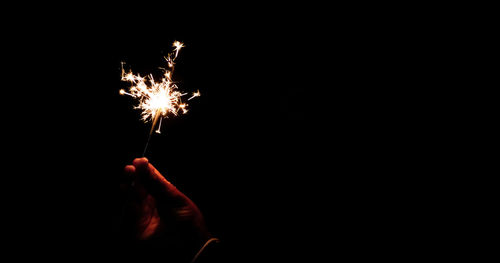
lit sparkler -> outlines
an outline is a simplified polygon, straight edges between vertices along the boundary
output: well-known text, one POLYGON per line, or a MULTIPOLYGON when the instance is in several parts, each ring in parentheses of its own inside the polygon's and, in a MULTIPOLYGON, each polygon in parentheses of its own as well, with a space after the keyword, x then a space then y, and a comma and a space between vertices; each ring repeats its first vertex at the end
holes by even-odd
MULTIPOLYGON (((144 151, 144 156, 152 134, 157 124, 159 124, 155 132, 160 133, 162 119, 166 118, 171 115, 176 116, 180 113, 184 114, 187 113, 187 104, 180 99, 187 94, 180 92, 177 85, 172 79, 175 63, 179 53, 184 44, 176 40, 173 44, 174 49, 172 53, 168 54, 165 58, 169 69, 164 69, 164 74, 160 81, 156 81, 151 74, 146 77, 142 77, 131 72, 126 73, 122 66, 122 73, 121 80, 132 84, 128 91, 121 89, 119 94, 130 96, 138 100, 139 104, 133 108, 142 110, 142 120, 146 122, 152 121, 152 125, 144 151)), ((196 90, 187 101, 200 96, 200 92, 196 90)))

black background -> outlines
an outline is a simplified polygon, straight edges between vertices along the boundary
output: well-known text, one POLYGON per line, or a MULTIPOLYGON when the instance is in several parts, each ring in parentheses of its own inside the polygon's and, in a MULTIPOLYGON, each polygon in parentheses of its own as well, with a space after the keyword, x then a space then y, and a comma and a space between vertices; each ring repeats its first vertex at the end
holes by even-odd
MULTIPOLYGON (((393 212, 409 205, 400 198, 405 189, 393 185, 407 185, 407 180, 391 176, 402 171, 401 148, 410 145, 402 134, 413 127, 401 123, 412 115, 392 110, 388 103, 400 104, 400 100, 391 100, 395 87, 405 83, 408 94, 418 84, 416 79, 408 78, 402 64, 416 54, 405 45, 414 40, 402 33, 409 27, 398 27, 375 14, 361 15, 355 10, 344 14, 341 8, 324 9, 320 7, 287 9, 283 5, 272 9, 240 7, 229 10, 218 6, 179 11, 168 5, 126 6, 115 9, 72 7, 63 11, 39 12, 35 8, 11 21, 15 26, 7 26, 8 36, 3 54, 9 70, 4 87, 13 93, 6 98, 6 127, 11 133, 5 136, 10 154, 5 166, 12 166, 5 188, 8 215, 7 232, 12 233, 11 243, 34 249, 42 255, 72 259, 100 252, 125 253, 116 247, 115 230, 118 212, 118 180, 124 166, 142 154, 150 126, 142 122, 131 98, 117 93, 129 84, 120 81, 121 61, 137 73, 158 75, 174 39, 186 44, 178 59, 174 79, 178 81, 180 89, 189 92, 200 90, 202 96, 189 102, 189 114, 165 120, 162 134, 153 136, 146 156, 174 184, 197 203, 204 214, 210 230, 224 241, 227 255, 245 260, 313 259, 335 257, 337 253, 359 256, 391 250, 393 245, 371 251, 387 238, 397 242, 407 230, 403 223, 410 215, 393 212)), ((411 174, 414 167, 406 167, 405 172, 411 174)))

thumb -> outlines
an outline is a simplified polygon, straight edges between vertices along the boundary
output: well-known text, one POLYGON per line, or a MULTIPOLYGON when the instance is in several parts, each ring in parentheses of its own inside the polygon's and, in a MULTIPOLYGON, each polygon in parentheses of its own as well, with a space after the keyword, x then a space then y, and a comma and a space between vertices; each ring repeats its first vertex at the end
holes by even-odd
POLYGON ((148 192, 156 199, 161 203, 176 206, 181 205, 185 205, 189 203, 189 199, 172 184, 151 164, 149 162, 147 158, 136 158, 133 162, 133 166, 135 167, 137 176, 148 192))

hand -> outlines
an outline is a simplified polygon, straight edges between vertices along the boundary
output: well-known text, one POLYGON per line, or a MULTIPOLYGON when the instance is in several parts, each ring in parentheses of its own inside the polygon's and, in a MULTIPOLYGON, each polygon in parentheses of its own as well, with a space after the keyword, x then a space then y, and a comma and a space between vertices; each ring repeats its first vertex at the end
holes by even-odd
POLYGON ((160 174, 152 164, 150 164, 146 158, 138 158, 133 161, 133 165, 127 165, 125 168, 125 176, 133 182, 122 185, 122 189, 128 193, 127 200, 124 209, 124 218, 122 226, 122 231, 126 236, 135 240, 159 240, 167 244, 173 244, 179 247, 189 247, 193 252, 198 249, 211 237, 206 229, 204 220, 200 211, 193 201, 186 196, 160 174))

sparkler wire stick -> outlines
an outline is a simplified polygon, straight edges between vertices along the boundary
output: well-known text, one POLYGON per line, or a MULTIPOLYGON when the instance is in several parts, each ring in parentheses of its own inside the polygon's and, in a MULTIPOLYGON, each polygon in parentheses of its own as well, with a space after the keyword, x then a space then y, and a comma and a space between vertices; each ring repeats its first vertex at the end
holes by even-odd
MULTIPOLYGON (((152 125, 150 130, 146 144, 143 152, 142 157, 145 157, 146 152, 151 138, 157 121, 158 121, 159 118, 161 122, 159 111, 157 111, 157 112, 152 125)), ((159 129, 158 130, 159 132, 159 129)))

